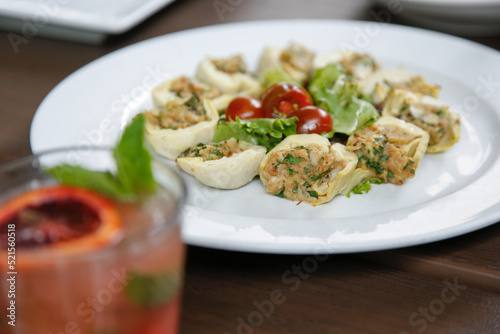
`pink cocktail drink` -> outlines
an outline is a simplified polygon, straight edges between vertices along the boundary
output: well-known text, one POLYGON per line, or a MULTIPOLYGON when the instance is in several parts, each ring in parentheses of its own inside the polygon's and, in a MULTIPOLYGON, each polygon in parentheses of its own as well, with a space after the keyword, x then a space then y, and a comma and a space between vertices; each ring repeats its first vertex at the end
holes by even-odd
MULTIPOLYGON (((133 200, 124 201, 106 197, 91 190, 59 185, 41 171, 22 173, 25 180, 17 179, 8 184, 0 184, 0 266, 2 273, 0 304, 1 311, 0 333, 47 334, 149 334, 178 333, 185 253, 185 246, 181 239, 179 210, 184 197, 184 185, 175 172, 159 161, 154 161, 153 168, 159 180, 154 193, 142 194, 133 200)), ((41 168, 28 159, 24 168, 41 168)), ((110 154, 101 150, 97 155, 110 154)))

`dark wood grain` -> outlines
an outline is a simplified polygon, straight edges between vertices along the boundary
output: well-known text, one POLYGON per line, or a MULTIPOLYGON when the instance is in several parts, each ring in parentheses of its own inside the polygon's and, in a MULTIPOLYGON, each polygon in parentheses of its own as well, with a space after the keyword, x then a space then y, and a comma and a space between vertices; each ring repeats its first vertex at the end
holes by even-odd
POLYGON ((261 255, 211 250, 191 247, 189 253, 182 326, 182 333, 371 333, 418 333, 418 329, 430 333, 494 333, 500 319, 500 294, 484 291, 465 284, 460 277, 449 274, 438 278, 422 276, 415 273, 386 268, 348 256, 333 255, 314 261, 312 256, 293 256, 261 255), (279 299, 279 303, 270 306, 271 294, 277 290, 281 291, 283 300, 279 299), (457 287, 454 295, 450 286, 457 287))
MULTIPOLYGON (((500 223, 472 233, 436 243, 403 249, 359 254, 328 256, 323 257, 253 254, 189 247, 181 329, 181 333, 301 333, 500 333, 500 223), (449 284, 457 286, 454 294, 449 284)), ((381 20, 376 14, 384 9, 371 6, 371 1, 314 0, 310 1, 274 0, 233 1, 233 10, 220 15, 214 6, 215 0, 178 0, 126 34, 110 38, 104 45, 96 46, 47 39, 37 36, 20 46, 17 54, 7 39, 8 32, 0 32, 0 161, 30 153, 29 138, 30 123, 36 109, 53 87, 78 68, 102 56, 125 46, 153 37, 185 29, 238 21, 289 18, 323 18, 332 19, 381 20)), ((468 38, 500 51, 500 37, 468 38)), ((397 16, 391 15, 387 22, 405 24, 397 16)))

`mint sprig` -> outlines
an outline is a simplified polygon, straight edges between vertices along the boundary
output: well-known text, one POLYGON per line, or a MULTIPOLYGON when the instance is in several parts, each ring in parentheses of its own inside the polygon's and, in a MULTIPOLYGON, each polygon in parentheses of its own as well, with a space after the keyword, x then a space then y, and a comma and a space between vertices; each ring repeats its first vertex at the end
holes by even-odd
POLYGON ((147 275, 135 273, 129 274, 132 278, 127 284, 125 288, 125 294, 132 303, 145 308, 150 308, 164 304, 173 298, 177 294, 180 289, 181 283, 181 278, 178 273, 166 271, 168 272, 162 272, 151 275, 147 275))
POLYGON ((156 186, 151 169, 151 156, 144 143, 144 115, 140 113, 125 129, 120 140, 113 150, 113 155, 117 167, 116 174, 107 171, 103 172, 90 170, 79 166, 63 164, 46 169, 46 172, 61 184, 91 189, 108 197, 121 200, 135 200, 138 193, 149 192, 154 192, 156 186))
POLYGON ((149 152, 144 145, 144 115, 140 113, 124 131, 120 141, 113 151, 114 156, 117 168, 117 180, 127 191, 134 192, 151 192, 155 190, 156 184, 154 180, 151 168, 151 157, 149 152))

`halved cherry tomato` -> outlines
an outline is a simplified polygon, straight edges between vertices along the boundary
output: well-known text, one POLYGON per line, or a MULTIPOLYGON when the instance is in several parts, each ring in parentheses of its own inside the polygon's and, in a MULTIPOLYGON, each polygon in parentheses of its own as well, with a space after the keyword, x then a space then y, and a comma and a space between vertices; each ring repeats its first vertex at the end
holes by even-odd
POLYGON ((237 116, 241 119, 259 118, 264 117, 261 106, 261 102, 257 99, 250 97, 237 97, 231 101, 226 110, 226 121, 235 120, 237 116))
POLYGON ((298 117, 298 121, 296 122, 297 128, 296 130, 298 134, 309 134, 314 133, 318 134, 327 133, 331 132, 333 127, 333 121, 331 115, 326 111, 318 107, 314 106, 306 106, 290 114, 289 117, 298 117))
POLYGON ((264 93, 262 99, 262 109, 265 117, 269 118, 276 117, 288 117, 293 112, 303 107, 308 106, 313 104, 313 101, 306 89, 298 85, 284 82, 279 82, 270 86, 264 93))

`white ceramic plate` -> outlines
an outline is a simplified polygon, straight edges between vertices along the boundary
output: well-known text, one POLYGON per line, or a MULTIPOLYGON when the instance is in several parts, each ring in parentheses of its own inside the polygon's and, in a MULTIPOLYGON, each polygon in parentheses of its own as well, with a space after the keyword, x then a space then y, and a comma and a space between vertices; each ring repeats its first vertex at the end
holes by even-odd
POLYGON ((500 34, 500 0, 398 0, 396 8, 394 0, 377 0, 380 4, 387 6, 389 10, 396 11, 398 15, 409 23, 422 27, 465 36, 483 36, 496 35, 500 34))
POLYGON ((55 1, 41 0, 0 0, 0 28, 22 34, 26 39, 38 35, 68 40, 91 43, 100 43, 110 34, 120 34, 130 29, 170 3, 175 0, 93 0, 77 1, 59 0, 55 1))
POLYGON ((230 24, 189 30, 151 39, 114 52, 85 66, 62 81, 45 99, 35 114, 31 129, 31 145, 34 152, 71 144, 113 144, 124 125, 136 114, 152 106, 150 91, 157 84, 176 75, 194 75, 197 64, 206 56, 226 56, 243 52, 251 67, 255 67, 261 52, 266 45, 284 46, 291 41, 299 42, 317 52, 346 47, 362 52, 369 52, 386 68, 402 67, 424 75, 430 82, 442 85, 441 99, 461 112, 463 134, 459 143, 445 153, 425 156, 415 177, 402 186, 376 185, 369 194, 335 198, 329 203, 316 207, 289 201, 267 194, 258 178, 239 190, 222 191, 203 186, 189 175, 184 176, 190 189, 185 214, 184 237, 188 244, 231 250, 277 253, 311 253, 318 252, 341 253, 379 250, 420 244, 452 237, 482 228, 500 220, 500 192, 498 188, 500 177, 500 138, 497 134, 500 124, 500 52, 459 38, 419 29, 369 22, 308 20, 286 20, 230 24))

